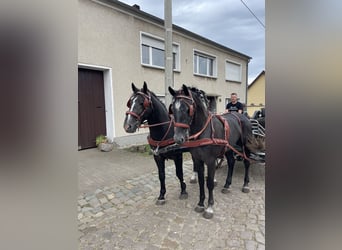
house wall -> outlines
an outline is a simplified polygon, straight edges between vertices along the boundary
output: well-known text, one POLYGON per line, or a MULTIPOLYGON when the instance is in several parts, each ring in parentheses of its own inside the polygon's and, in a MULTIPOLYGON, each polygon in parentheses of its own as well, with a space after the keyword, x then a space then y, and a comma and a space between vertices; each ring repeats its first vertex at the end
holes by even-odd
POLYGON ((260 109, 265 107, 265 75, 263 72, 256 80, 248 89, 248 100, 247 113, 251 116, 253 115, 255 111, 260 110, 260 109))
MULTIPOLYGON (((86 65, 108 69, 111 75, 107 84, 107 90, 111 91, 112 99, 107 111, 111 116, 106 124, 113 124, 113 128, 108 133, 112 139, 130 136, 123 130, 123 122, 127 108, 126 103, 132 92, 131 87, 133 81, 137 87, 142 87, 144 81, 146 81, 150 89, 158 95, 165 95, 164 70, 148 67, 141 65, 140 34, 144 32, 161 38, 165 36, 164 26, 145 18, 126 12, 119 7, 89 0, 79 0, 78 60, 79 66, 86 65)), ((180 72, 174 72, 174 86, 177 90, 183 84, 200 88, 210 94, 219 96, 217 103, 217 113, 223 112, 225 108, 224 102, 225 98, 230 96, 230 92, 237 92, 242 102, 246 101, 247 71, 248 59, 234 55, 228 51, 217 47, 178 31, 173 31, 173 42, 180 45, 180 72), (194 49, 217 56, 217 78, 194 76, 193 71, 193 57, 194 49), (225 60, 231 60, 242 64, 242 83, 233 83, 225 80, 225 60)), ((140 129, 139 134, 147 133, 149 129, 140 129)))

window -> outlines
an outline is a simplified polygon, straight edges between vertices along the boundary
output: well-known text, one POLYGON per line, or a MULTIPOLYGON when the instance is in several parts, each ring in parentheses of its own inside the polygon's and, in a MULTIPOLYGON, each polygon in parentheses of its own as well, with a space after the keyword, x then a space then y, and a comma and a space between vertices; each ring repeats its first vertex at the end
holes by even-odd
POLYGON ((158 99, 165 105, 165 95, 157 95, 158 99))
MULTIPOLYGON (((165 61, 164 57, 165 51, 165 44, 163 39, 141 32, 141 62, 144 66, 148 66, 153 67, 164 69, 165 67, 165 61)), ((179 45, 174 43, 173 46, 173 69, 175 70, 179 70, 179 45)))
POLYGON ((202 75, 204 76, 215 77, 216 75, 216 57, 202 53, 203 52, 194 51, 194 74, 202 75))
POLYGON ((235 63, 236 62, 226 61, 226 80, 238 82, 241 82, 241 64, 235 63))

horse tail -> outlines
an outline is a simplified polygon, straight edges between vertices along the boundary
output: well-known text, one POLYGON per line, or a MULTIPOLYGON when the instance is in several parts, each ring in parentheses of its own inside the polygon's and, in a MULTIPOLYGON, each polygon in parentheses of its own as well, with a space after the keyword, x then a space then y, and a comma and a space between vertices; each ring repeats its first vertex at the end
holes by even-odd
POLYGON ((265 138, 257 136, 257 137, 253 135, 252 130, 252 125, 250 121, 247 117, 241 117, 242 133, 242 138, 241 138, 243 145, 245 145, 250 152, 254 153, 261 152, 265 152, 265 138))
POLYGON ((250 136, 247 140, 246 144, 245 144, 248 149, 253 153, 261 152, 265 152, 266 147, 265 146, 265 139, 264 137, 256 136, 250 136))

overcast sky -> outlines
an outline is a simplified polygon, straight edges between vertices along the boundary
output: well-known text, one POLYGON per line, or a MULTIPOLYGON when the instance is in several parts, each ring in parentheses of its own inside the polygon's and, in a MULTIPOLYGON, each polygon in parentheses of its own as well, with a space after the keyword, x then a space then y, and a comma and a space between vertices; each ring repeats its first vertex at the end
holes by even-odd
MULTIPOLYGON (((195 33, 239 52, 248 55, 252 58, 249 64, 248 83, 251 83, 260 72, 265 69, 265 29, 261 24, 265 25, 265 4, 264 0, 243 0, 247 7, 239 0, 172 0, 172 13, 173 23, 195 33), (248 7, 262 23, 262 24, 249 12, 248 7)), ((164 20, 164 0, 119 0, 129 5, 138 4, 141 10, 158 17, 164 20)))

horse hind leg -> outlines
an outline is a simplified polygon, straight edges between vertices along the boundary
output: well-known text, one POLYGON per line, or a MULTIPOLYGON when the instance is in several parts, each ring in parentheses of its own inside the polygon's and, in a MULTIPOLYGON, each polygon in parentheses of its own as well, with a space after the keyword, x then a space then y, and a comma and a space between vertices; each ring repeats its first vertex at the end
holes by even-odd
POLYGON ((199 201, 196 207, 195 206, 195 211, 199 213, 203 212, 205 208, 204 205, 205 196, 204 185, 204 163, 202 162, 198 162, 194 161, 194 164, 196 164, 196 169, 198 174, 198 178, 199 188, 200 192, 199 201))
POLYGON ((181 191, 179 198, 180 199, 186 199, 188 198, 188 194, 186 190, 186 183, 184 182, 183 173, 183 161, 182 154, 178 155, 180 156, 177 156, 175 160, 174 160, 176 168, 176 174, 178 178, 180 183, 181 191))
MULTIPOLYGON (((242 188, 242 192, 247 193, 249 193, 250 190, 248 185, 249 183, 249 172, 250 164, 249 160, 245 159, 244 158, 245 174, 244 179, 244 183, 242 188)), ((249 154, 247 154, 248 156, 249 158, 249 154)))

